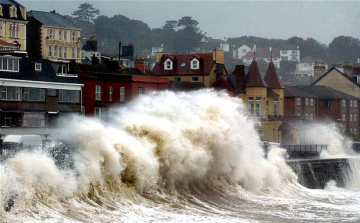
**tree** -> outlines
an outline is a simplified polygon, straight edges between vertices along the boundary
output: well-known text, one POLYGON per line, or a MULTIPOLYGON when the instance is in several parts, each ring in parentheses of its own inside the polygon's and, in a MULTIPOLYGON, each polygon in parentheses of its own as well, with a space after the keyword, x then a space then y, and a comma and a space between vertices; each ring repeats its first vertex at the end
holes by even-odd
POLYGON ((199 46, 200 42, 205 35, 198 27, 199 23, 195 20, 193 20, 191 16, 187 16, 183 17, 179 20, 177 25, 178 29, 176 33, 177 40, 176 44, 175 49, 178 52, 184 52, 189 53, 195 51, 198 46, 199 46))
POLYGON ((78 10, 73 12, 72 15, 73 16, 75 21, 80 21, 91 22, 94 20, 95 16, 100 14, 100 10, 93 7, 93 5, 88 3, 84 3, 80 5, 78 10))
POLYGON ((329 56, 332 63, 342 63, 346 61, 356 61, 360 56, 360 41, 359 39, 348 36, 341 36, 334 38, 334 40, 329 44, 328 51, 329 56))

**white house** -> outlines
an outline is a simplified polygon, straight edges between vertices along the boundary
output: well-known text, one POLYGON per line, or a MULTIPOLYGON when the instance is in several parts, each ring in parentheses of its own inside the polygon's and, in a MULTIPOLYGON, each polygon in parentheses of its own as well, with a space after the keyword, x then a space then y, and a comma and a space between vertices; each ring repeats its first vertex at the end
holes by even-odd
POLYGON ((243 57, 247 54, 245 53, 251 52, 251 48, 245 45, 242 45, 242 46, 238 48, 233 50, 233 58, 236 59, 243 59, 243 57))
POLYGON ((295 61, 300 62, 300 51, 298 45, 296 48, 294 47, 289 46, 281 49, 280 52, 281 61, 295 61))
MULTIPOLYGON (((318 61, 323 62, 312 57, 308 56, 300 61, 300 62, 296 64, 296 68, 295 73, 296 75, 300 75, 306 77, 310 76, 314 76, 314 70, 315 62, 318 61)), ((328 65, 324 63, 326 70, 328 69, 328 65)))

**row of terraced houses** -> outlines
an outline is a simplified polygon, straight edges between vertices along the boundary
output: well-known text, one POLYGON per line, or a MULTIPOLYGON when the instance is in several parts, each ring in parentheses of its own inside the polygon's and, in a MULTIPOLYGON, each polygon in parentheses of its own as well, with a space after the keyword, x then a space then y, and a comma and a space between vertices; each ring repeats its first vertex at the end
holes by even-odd
MULTIPOLYGON (((344 132, 357 139, 359 135, 359 111, 360 89, 358 82, 360 71, 359 64, 347 63, 341 66, 337 65, 329 69, 321 62, 316 62, 314 69, 315 82, 309 86, 284 86, 277 72, 276 64, 271 57, 266 73, 260 73, 254 53, 251 63, 243 65, 236 65, 234 73, 229 74, 224 64, 224 52, 219 50, 209 53, 186 53, 180 54, 156 53, 156 63, 152 70, 147 69, 143 59, 138 59, 132 68, 124 66, 121 61, 113 58, 102 59, 94 54, 92 59, 85 63, 81 59, 82 52, 81 29, 54 11, 49 12, 27 11, 25 7, 13 0, 0 0, 0 134, 38 134, 55 139, 60 137, 58 129, 62 127, 63 121, 75 116, 87 116, 106 121, 113 115, 113 108, 124 105, 140 95, 162 90, 187 91, 209 88, 225 91, 231 96, 241 98, 247 107, 247 112, 250 117, 259 120, 257 129, 262 139, 287 144, 307 143, 302 141, 301 131, 307 123, 322 122, 334 122, 341 126, 344 132)), ((92 40, 90 46, 96 49, 96 40, 92 40)))

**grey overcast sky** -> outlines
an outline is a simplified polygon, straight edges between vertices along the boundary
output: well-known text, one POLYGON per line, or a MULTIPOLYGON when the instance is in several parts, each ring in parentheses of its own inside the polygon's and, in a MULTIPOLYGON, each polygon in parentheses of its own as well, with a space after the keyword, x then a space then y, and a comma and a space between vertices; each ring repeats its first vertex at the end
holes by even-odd
POLYGON ((230 1, 222 0, 213 1, 195 0, 166 0, 162 1, 146 0, 135 0, 129 1, 121 0, 105 1, 101 0, 95 1, 82 1, 74 0, 70 1, 58 0, 48 0, 44 1, 30 0, 18 0, 19 3, 26 7, 28 11, 33 10, 46 11, 55 10, 61 14, 65 15, 69 15, 78 8, 81 3, 87 2, 92 4, 101 11, 101 15, 111 16, 121 14, 131 19, 140 20, 146 23, 152 28, 159 28, 163 26, 166 20, 177 20, 184 16, 190 16, 199 22, 200 29, 206 32, 208 36, 222 39, 225 37, 255 36, 267 38, 271 38, 286 39, 294 36, 298 36, 304 38, 312 37, 322 43, 329 44, 336 37, 342 35, 360 38, 360 0, 356 1, 348 1, 344 0, 334 1, 327 0, 317 1, 259 1, 255 0, 249 1, 234 0, 230 1))

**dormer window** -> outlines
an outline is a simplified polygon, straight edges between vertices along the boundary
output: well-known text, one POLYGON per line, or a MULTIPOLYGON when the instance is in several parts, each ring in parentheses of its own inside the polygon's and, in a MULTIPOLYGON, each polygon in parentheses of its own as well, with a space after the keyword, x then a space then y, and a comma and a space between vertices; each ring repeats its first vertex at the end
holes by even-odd
POLYGON ((195 57, 191 62, 191 69, 199 69, 199 62, 195 57))
POLYGON ((164 64, 164 70, 172 70, 173 68, 173 62, 169 59, 167 59, 164 64))
POLYGON ((11 18, 17 18, 17 9, 13 4, 9 9, 9 13, 11 18))
POLYGON ((5 57, 0 57, 0 71, 18 72, 19 70, 19 58, 5 57))
POLYGON ((1 4, 0 7, 0 16, 3 16, 3 9, 1 4))
POLYGON ((41 71, 42 69, 42 64, 40 63, 35 63, 35 71, 41 71))

